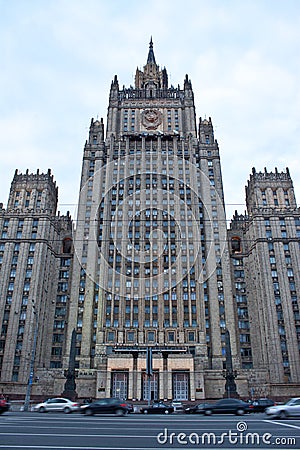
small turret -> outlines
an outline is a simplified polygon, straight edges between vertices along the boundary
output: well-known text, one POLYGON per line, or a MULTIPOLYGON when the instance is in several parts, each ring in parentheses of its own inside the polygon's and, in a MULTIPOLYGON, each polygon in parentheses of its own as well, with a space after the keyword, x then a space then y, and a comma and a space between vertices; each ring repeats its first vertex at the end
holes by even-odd
POLYGON ((186 74, 184 82, 184 90, 191 90, 192 88, 191 80, 189 80, 188 75, 189 74, 186 74))
POLYGON ((113 80, 111 84, 110 95, 110 99, 116 100, 118 99, 119 85, 117 75, 115 75, 113 80))
POLYGON ((215 142, 214 137, 214 132, 211 117, 209 117, 209 120, 205 119, 203 121, 201 117, 199 120, 199 139, 202 145, 203 144, 212 144, 215 142))
POLYGON ((91 121, 89 133, 89 137, 88 144, 93 145, 99 145, 104 139, 104 127, 103 118, 100 119, 100 122, 98 119, 94 121, 92 117, 91 121))

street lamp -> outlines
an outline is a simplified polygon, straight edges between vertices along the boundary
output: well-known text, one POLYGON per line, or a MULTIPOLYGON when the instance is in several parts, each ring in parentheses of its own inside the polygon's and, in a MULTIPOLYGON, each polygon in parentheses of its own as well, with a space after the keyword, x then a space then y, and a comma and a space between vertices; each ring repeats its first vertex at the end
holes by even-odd
POLYGON ((28 411, 29 409, 31 392, 33 380, 34 368, 36 349, 38 330, 38 316, 35 309, 35 305, 33 303, 33 311, 35 322, 34 334, 33 345, 31 353, 30 363, 29 378, 28 378, 26 394, 24 404, 24 411, 28 411))
POLYGON ((222 371, 222 375, 225 380, 226 380, 225 387, 225 393, 227 393, 227 397, 230 398, 230 397, 234 397, 234 398, 238 396, 237 394, 237 390, 235 381, 234 381, 237 377, 237 370, 227 369, 222 371))
POLYGON ((225 387, 225 391, 224 396, 231 397, 236 398, 238 397, 237 388, 235 381, 237 377, 237 371, 232 369, 233 368, 230 339, 230 334, 228 329, 226 329, 225 332, 225 338, 226 360, 226 368, 222 373, 223 378, 226 380, 225 387))

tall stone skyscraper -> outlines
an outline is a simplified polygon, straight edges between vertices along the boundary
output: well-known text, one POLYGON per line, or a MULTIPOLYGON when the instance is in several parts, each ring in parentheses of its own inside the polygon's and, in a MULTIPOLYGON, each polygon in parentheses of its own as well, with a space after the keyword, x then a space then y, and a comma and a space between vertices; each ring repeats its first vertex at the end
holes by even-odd
POLYGON ((87 140, 84 147, 78 208, 73 228, 70 216, 57 213, 57 188, 51 173, 15 173, 6 209, 0 205, 0 390, 12 398, 24 398, 30 382, 34 400, 65 393, 66 378, 72 381, 72 395, 82 398, 118 397, 137 400, 160 399, 192 400, 223 397, 230 374, 234 376, 238 395, 244 398, 266 396, 282 399, 298 395, 300 384, 300 215, 289 170, 282 172, 252 171, 246 189, 246 213, 236 212, 227 231, 219 150, 210 118, 196 120, 193 90, 188 75, 184 77, 183 86, 169 86, 167 69, 158 67, 151 40, 146 64, 135 72, 135 86, 120 88, 117 75, 110 86, 107 122, 92 119, 87 140), (151 368, 146 362, 152 353, 151 368), (148 372, 153 373, 148 384, 148 372))
POLYGON ((256 395, 269 395, 280 398, 297 395, 300 381, 300 300, 300 274, 299 270, 300 252, 300 211, 297 206, 291 177, 288 169, 284 172, 266 172, 258 172, 253 168, 246 189, 246 197, 247 213, 243 215, 235 214, 231 223, 229 234, 231 245, 232 276, 238 323, 237 331, 239 336, 242 367, 246 368, 253 367, 254 371, 248 373, 248 384, 256 395))
POLYGON ((47 395, 47 369, 62 367, 63 346, 65 339, 65 324, 67 317, 67 305, 68 283, 71 278, 72 248, 72 223, 69 215, 63 216, 57 214, 58 191, 50 170, 46 173, 15 173, 11 187, 7 208, 0 207, 0 324, 1 328, 0 343, 0 384, 3 393, 21 395, 25 393, 25 387, 29 380, 30 364, 34 363, 33 383, 40 375, 43 382, 38 388, 43 395, 47 395))
POLYGON ((186 74, 182 88, 169 86, 167 70, 157 65, 151 40, 146 66, 142 70, 136 69, 135 86, 121 89, 116 75, 110 89, 106 131, 102 120, 92 120, 88 139, 84 148, 80 195, 74 245, 77 259, 74 263, 69 320, 69 335, 75 327, 77 331, 77 361, 79 374, 96 373, 96 391, 128 398, 148 398, 146 378, 146 348, 151 345, 153 352, 153 374, 151 384, 151 397, 186 399, 213 395, 218 381, 210 382, 204 372, 209 370, 221 377, 218 395, 223 388, 222 371, 225 359, 225 329, 230 330, 234 365, 239 368, 235 335, 235 320, 232 296, 220 158, 211 120, 200 120, 197 129, 193 90, 191 82, 186 74))

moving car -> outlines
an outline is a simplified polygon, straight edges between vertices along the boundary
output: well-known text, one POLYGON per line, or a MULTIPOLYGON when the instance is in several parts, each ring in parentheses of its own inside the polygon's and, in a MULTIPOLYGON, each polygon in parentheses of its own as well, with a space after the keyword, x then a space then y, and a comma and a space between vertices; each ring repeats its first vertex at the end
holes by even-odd
POLYGON ((174 412, 174 407, 172 406, 166 405, 165 403, 161 402, 153 402, 151 406, 147 406, 140 408, 140 412, 144 414, 170 414, 174 412))
POLYGON ((199 403, 199 404, 187 407, 186 409, 185 407, 185 413, 188 414, 204 414, 205 410, 205 408, 210 406, 210 404, 208 403, 199 403))
POLYGON ((222 399, 214 403, 208 405, 204 407, 204 415, 219 414, 231 414, 242 415, 246 413, 250 412, 249 404, 241 400, 232 398, 228 398, 226 399, 222 399))
POLYGON ((284 404, 277 405, 269 407, 265 410, 265 413, 272 418, 282 418, 282 419, 295 416, 300 416, 300 398, 296 397, 298 398, 292 398, 287 402, 284 404))
POLYGON ((171 405, 174 409, 174 412, 183 412, 184 410, 184 408, 182 402, 178 401, 174 401, 176 400, 172 401, 171 405))
POLYGON ((4 398, 0 398, 0 414, 2 414, 7 411, 9 410, 10 406, 9 402, 3 397, 4 398))
POLYGON ((129 405, 125 402, 117 398, 104 398, 95 401, 89 404, 81 406, 81 413, 85 414, 90 416, 96 414, 114 414, 118 416, 122 416, 132 411, 131 405, 129 405))
POLYGON ((253 401, 249 403, 249 408, 251 412, 264 412, 267 407, 270 407, 275 405, 275 403, 273 400, 266 398, 259 398, 261 399, 253 400, 253 401))
POLYGON ((77 411, 79 411, 80 407, 79 403, 71 401, 71 400, 64 398, 51 398, 43 402, 38 404, 33 407, 33 410, 41 413, 53 411, 54 412, 58 412, 60 411, 66 413, 71 413, 77 411))

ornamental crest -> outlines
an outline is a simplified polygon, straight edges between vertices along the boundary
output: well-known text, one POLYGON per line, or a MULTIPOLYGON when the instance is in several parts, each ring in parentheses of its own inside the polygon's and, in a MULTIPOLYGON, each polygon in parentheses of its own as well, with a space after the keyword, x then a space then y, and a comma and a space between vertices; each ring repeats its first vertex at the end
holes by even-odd
POLYGON ((149 130, 153 130, 155 129, 161 124, 162 120, 162 115, 160 111, 152 109, 147 109, 142 112, 142 123, 145 128, 149 130))

